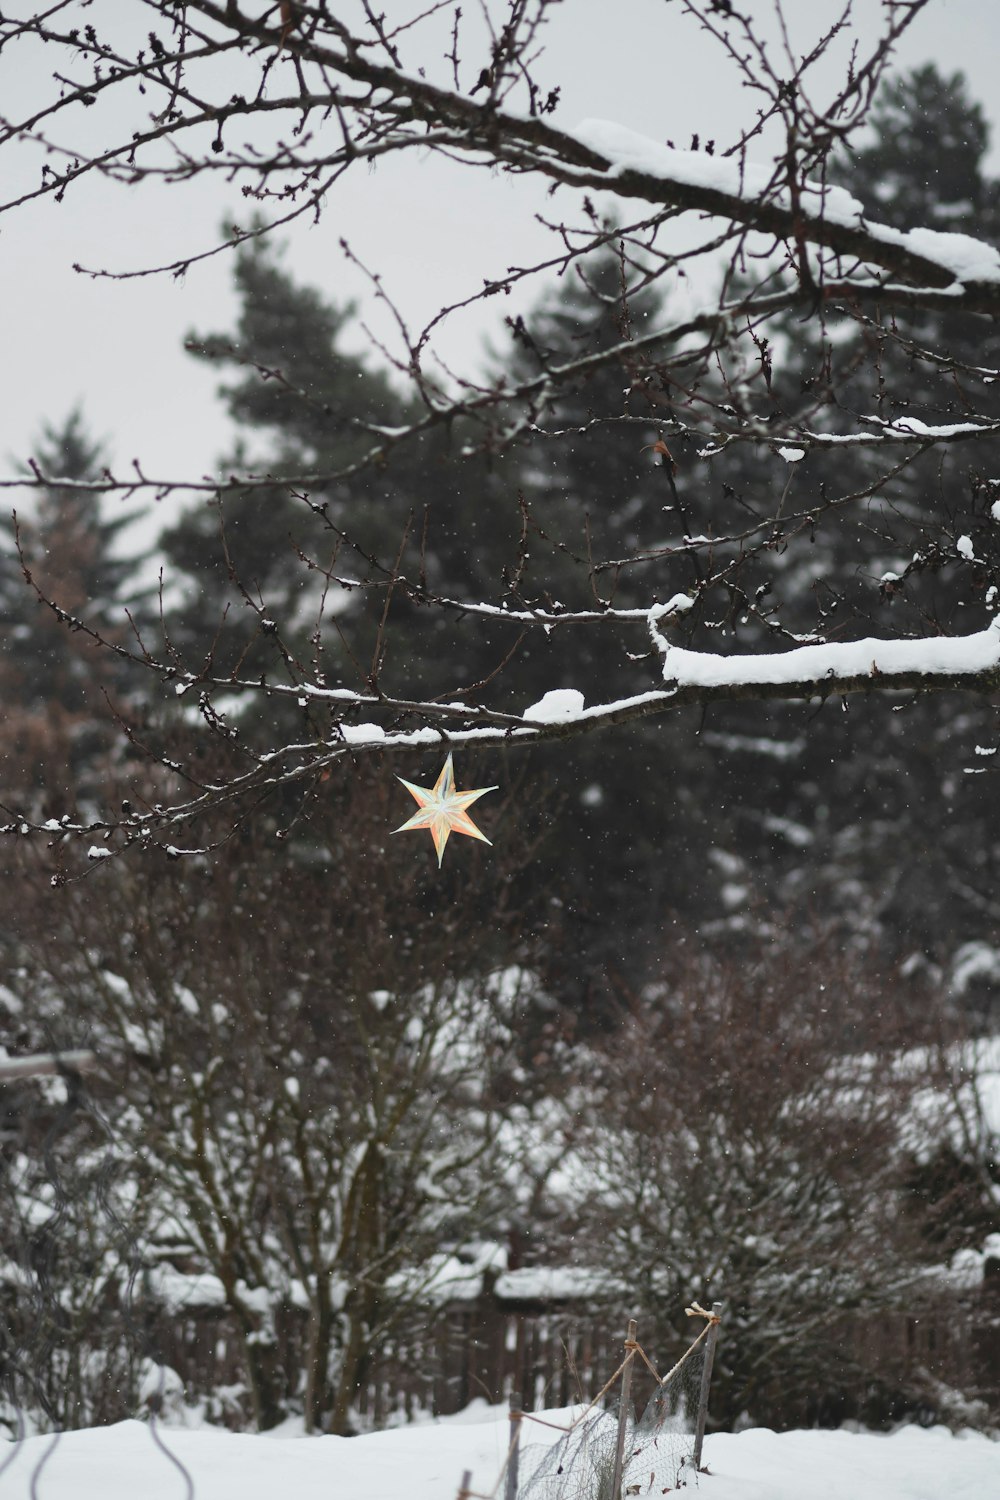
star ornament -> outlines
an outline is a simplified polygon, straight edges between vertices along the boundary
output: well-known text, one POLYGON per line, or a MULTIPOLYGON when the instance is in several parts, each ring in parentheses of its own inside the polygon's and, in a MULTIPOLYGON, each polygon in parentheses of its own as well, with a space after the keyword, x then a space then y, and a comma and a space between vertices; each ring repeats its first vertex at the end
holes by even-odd
POLYGON ((445 848, 452 832, 460 833, 491 845, 491 843, 469 817, 466 809, 485 793, 500 789, 496 786, 459 792, 455 786, 452 754, 450 753, 432 789, 421 787, 397 776, 418 803, 418 811, 393 833, 415 830, 428 830, 432 837, 440 869, 445 848))

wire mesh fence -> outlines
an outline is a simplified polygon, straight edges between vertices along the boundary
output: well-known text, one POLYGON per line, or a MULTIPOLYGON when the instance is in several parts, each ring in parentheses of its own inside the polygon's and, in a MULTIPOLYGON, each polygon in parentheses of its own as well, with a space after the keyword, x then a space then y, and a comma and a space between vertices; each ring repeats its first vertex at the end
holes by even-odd
POLYGON ((660 1376, 636 1337, 636 1322, 630 1322, 623 1361, 602 1390, 551 1440, 554 1425, 549 1419, 512 1408, 510 1445, 502 1472, 488 1495, 470 1489, 471 1475, 464 1475, 457 1500, 540 1500, 627 1500, 631 1497, 660 1496, 685 1487, 699 1474, 714 1352, 721 1320, 721 1304, 715 1303, 710 1313, 696 1303, 686 1310, 690 1316, 704 1318, 704 1326, 685 1353, 664 1376, 660 1376), (633 1378, 637 1364, 654 1385, 640 1414, 633 1400, 633 1378), (530 1433, 544 1427, 547 1442, 532 1442, 530 1433))

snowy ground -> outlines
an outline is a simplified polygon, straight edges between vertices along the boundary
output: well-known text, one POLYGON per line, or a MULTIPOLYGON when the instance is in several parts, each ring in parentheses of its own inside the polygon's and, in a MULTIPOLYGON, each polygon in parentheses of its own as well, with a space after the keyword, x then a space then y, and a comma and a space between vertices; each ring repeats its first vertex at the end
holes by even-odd
MULTIPOLYGON (((67 1434, 58 1439, 32 1438, 0 1454, 0 1496, 7 1500, 185 1500, 192 1492, 196 1500, 364 1500, 455 1500, 464 1470, 473 1470, 473 1488, 484 1496, 494 1491, 506 1451, 506 1414, 479 1403, 456 1418, 355 1439, 234 1435, 211 1429, 156 1429, 171 1458, 159 1448, 148 1426, 137 1422, 67 1434)), ((711 1473, 700 1477, 698 1492, 707 1500, 996 1500, 1000 1495, 1000 1445, 976 1434, 907 1428, 890 1436, 816 1431, 777 1434, 761 1429, 707 1438, 704 1457, 711 1473)), ((551 1430, 531 1425, 530 1442, 544 1442, 551 1430)))

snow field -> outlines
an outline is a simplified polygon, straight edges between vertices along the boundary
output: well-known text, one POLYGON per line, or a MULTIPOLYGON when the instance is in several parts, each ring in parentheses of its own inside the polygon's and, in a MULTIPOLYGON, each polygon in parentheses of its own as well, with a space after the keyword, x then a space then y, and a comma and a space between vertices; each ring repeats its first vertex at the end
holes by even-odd
MULTIPOLYGON (((330 1437, 304 1439, 290 1426, 270 1435, 231 1434, 214 1429, 156 1428, 137 1421, 64 1434, 56 1442, 44 1436, 25 1440, 0 1471, 1 1500, 30 1500, 34 1477, 38 1500, 186 1500, 189 1474, 195 1500, 425 1500, 455 1500, 464 1470, 472 1470, 474 1490, 489 1496, 497 1484, 507 1450, 507 1411, 478 1402, 456 1417, 353 1439, 330 1437), (153 1439, 158 1437, 174 1459, 170 1459, 153 1439)), ((707 1437, 703 1454, 710 1473, 701 1476, 697 1491, 706 1500, 996 1500, 1000 1495, 1000 1444, 977 1433, 906 1427, 889 1436, 843 1431, 797 1431, 779 1434, 763 1429, 707 1437)), ((525 1425, 523 1467, 530 1465, 530 1447, 556 1439, 553 1428, 525 1425)), ((554 1411, 545 1418, 564 1423, 571 1413, 554 1411)))

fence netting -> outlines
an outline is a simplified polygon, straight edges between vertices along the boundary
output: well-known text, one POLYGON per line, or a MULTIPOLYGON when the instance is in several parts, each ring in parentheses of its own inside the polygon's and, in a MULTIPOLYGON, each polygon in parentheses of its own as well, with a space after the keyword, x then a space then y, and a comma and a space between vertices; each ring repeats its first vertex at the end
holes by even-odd
POLYGON ((519 1415, 521 1425, 494 1493, 519 1500, 627 1500, 631 1497, 660 1496, 685 1487, 697 1474, 698 1414, 707 1390, 709 1330, 719 1320, 696 1305, 689 1312, 706 1318, 705 1327, 673 1369, 660 1378, 642 1347, 630 1340, 628 1357, 599 1396, 553 1441, 531 1442, 532 1424, 539 1420, 526 1412, 519 1415), (640 1415, 628 1400, 628 1381, 623 1378, 629 1363, 640 1359, 656 1384, 640 1415))

